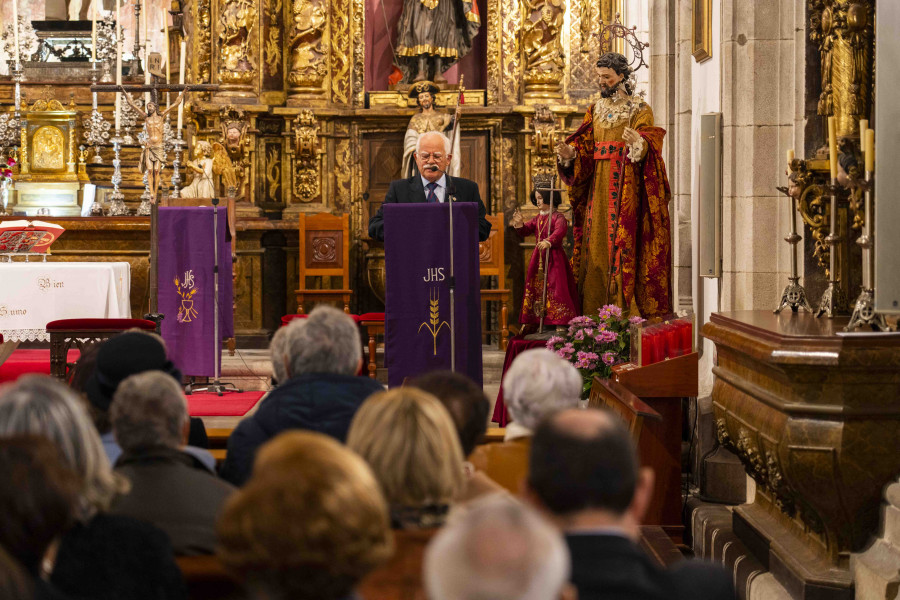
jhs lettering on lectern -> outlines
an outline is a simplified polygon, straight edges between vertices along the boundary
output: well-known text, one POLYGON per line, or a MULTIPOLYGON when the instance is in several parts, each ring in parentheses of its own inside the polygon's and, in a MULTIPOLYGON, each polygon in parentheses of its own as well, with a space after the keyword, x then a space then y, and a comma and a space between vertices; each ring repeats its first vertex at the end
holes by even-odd
POLYGON ((423 281, 427 282, 431 282, 444 281, 445 279, 444 270, 443 266, 438 268, 429 268, 426 270, 426 274, 423 278, 423 281))

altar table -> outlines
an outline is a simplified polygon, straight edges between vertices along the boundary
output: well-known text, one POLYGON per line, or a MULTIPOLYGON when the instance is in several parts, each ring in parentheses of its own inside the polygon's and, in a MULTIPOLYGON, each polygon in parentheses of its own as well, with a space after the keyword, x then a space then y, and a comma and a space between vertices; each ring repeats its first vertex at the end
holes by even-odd
POLYGON ((15 262, 0 264, 0 332, 7 341, 50 341, 45 328, 48 322, 59 319, 80 318, 131 318, 130 297, 130 264, 126 262, 15 262))

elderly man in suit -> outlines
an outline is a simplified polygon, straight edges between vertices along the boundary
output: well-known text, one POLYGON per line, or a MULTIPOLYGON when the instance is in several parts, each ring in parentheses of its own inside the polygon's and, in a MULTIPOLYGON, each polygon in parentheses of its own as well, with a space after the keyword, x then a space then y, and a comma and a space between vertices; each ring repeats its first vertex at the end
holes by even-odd
POLYGON ((606 411, 567 409, 548 417, 537 427, 532 440, 527 488, 527 497, 564 532, 572 560, 571 582, 577 587, 579 600, 731 600, 735 597, 730 575, 720 566, 698 560, 685 560, 668 569, 662 568, 638 546, 641 521, 651 499, 653 484, 652 468, 639 468, 636 450, 627 430, 615 415, 606 411))
MULTIPOLYGON (((459 177, 449 177, 445 173, 451 163, 450 142, 448 138, 439 132, 427 132, 419 137, 414 157, 420 173, 410 178, 392 181, 383 203, 404 203, 445 202, 448 196, 459 202, 474 202, 478 204, 479 221, 478 225, 480 241, 487 240, 492 225, 485 218, 486 210, 480 196, 477 184, 473 181, 459 177)), ((378 240, 384 240, 383 206, 369 221, 369 236, 378 240)))

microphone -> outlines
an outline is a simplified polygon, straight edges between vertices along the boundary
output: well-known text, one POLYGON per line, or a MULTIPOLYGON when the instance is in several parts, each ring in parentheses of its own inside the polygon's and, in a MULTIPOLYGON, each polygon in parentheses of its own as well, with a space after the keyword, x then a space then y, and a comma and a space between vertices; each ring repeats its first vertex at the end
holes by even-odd
POLYGON ((456 192, 454 180, 448 172, 440 168, 436 165, 431 164, 424 167, 424 170, 431 172, 440 172, 447 178, 447 195, 451 202, 455 202, 456 200, 455 194, 456 192))

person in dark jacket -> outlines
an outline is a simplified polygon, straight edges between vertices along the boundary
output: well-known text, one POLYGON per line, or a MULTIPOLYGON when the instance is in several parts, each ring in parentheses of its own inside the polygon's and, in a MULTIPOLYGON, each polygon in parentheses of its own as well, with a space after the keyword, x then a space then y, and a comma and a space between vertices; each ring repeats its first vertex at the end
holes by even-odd
POLYGON ((320 305, 305 319, 297 319, 286 326, 285 361, 288 379, 282 383, 263 400, 255 413, 241 422, 229 438, 227 456, 221 471, 222 478, 239 486, 249 478, 257 448, 286 429, 301 429, 324 433, 344 443, 352 419, 362 402, 374 392, 383 390, 383 386, 371 378, 356 376, 363 364, 359 331, 350 317, 335 308, 320 305))
POLYGON ((131 482, 131 491, 114 499, 110 513, 128 516, 149 522, 169 535, 175 555, 192 555, 213 554, 216 545, 215 524, 220 507, 236 488, 220 479, 199 460, 181 450, 187 439, 190 426, 185 398, 178 383, 169 375, 160 371, 149 371, 126 378, 118 387, 109 411, 116 440, 123 451, 114 469, 131 482))
POLYGON ((550 416, 539 424, 532 439, 527 487, 529 497, 565 534, 572 561, 571 581, 577 588, 579 600, 731 600, 735 598, 731 577, 721 566, 697 560, 686 560, 669 569, 663 568, 638 547, 639 527, 652 496, 653 482, 652 469, 646 467, 639 469, 636 448, 627 430, 615 415, 606 411, 567 409, 550 416))

